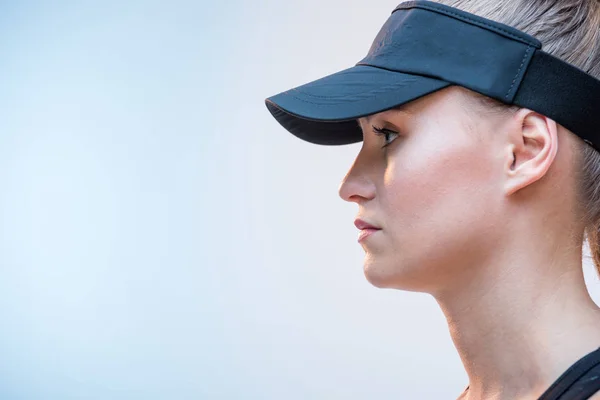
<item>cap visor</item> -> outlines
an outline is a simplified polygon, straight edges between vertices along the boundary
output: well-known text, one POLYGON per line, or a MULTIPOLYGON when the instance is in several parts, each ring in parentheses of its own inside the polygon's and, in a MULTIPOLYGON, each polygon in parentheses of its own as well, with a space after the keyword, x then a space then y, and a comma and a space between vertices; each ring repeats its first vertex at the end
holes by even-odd
POLYGON ((276 120, 287 130, 299 138, 314 144, 331 145, 342 145, 362 141, 362 133, 356 119, 396 107, 451 85, 445 81, 418 75, 414 75, 363 65, 358 65, 265 99, 267 107, 276 120))

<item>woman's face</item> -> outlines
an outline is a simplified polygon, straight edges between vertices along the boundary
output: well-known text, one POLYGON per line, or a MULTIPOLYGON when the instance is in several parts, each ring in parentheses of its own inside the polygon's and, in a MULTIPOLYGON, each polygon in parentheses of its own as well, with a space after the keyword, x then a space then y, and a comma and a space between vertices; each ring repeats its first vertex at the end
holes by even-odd
POLYGON ((367 279, 375 286, 430 292, 435 291, 455 279, 464 278, 470 267, 480 262, 494 243, 494 233, 503 228, 502 207, 503 196, 502 175, 507 160, 501 132, 505 127, 507 116, 501 113, 483 112, 483 108, 470 99, 464 89, 450 87, 407 104, 402 111, 392 110, 359 119, 364 134, 361 150, 339 189, 340 196, 345 200, 357 203, 359 207, 358 218, 381 229, 359 242, 366 253, 364 269, 367 279))

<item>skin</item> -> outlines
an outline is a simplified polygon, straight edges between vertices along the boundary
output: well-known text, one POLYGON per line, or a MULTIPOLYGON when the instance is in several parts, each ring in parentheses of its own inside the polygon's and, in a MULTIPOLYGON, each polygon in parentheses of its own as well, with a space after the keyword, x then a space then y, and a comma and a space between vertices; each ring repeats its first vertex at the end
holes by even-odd
POLYGON ((451 335, 469 378, 469 388, 459 399, 537 399, 572 363, 600 346, 600 311, 587 293, 582 270, 583 227, 576 199, 574 135, 547 117, 525 108, 509 112, 496 111, 484 106, 466 89, 450 87, 406 104, 399 110, 391 110, 359 119, 363 132, 362 148, 339 188, 341 199, 358 204, 358 217, 382 229, 360 242, 365 252, 364 274, 373 286, 429 293, 437 301, 446 317, 451 335), (400 133, 388 135, 390 145, 382 149, 387 137, 375 135, 373 126, 400 133))

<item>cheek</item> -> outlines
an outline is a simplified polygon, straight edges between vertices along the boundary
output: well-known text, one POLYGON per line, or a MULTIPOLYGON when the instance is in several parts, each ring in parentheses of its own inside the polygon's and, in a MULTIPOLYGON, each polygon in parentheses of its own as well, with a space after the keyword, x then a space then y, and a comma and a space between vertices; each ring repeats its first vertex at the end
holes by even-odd
POLYGON ((477 144, 467 142, 440 144, 436 147, 424 146, 411 152, 399 152, 397 157, 390 159, 383 180, 382 201, 391 233, 403 242, 418 245, 435 239, 448 240, 461 234, 461 230, 471 229, 483 218, 489 218, 487 214, 498 188, 494 175, 495 167, 488 154, 477 144))
POLYGON ((447 146, 428 153, 415 151, 413 156, 407 151, 400 156, 389 160, 381 186, 378 190, 379 209, 382 213, 385 235, 381 245, 370 254, 365 263, 365 273, 369 281, 376 286, 421 291, 433 290, 449 278, 461 276, 461 270, 478 258, 481 251, 493 245, 493 227, 498 219, 493 210, 501 209, 493 203, 501 200, 494 164, 482 151, 471 144, 464 146, 447 146))

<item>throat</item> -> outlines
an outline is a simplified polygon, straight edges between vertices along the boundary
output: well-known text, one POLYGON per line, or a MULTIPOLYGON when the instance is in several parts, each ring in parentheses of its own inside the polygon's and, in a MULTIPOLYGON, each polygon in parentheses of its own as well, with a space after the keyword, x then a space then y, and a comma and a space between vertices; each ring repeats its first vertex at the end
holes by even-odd
POLYGON ((496 283, 495 287, 480 285, 447 297, 435 297, 446 317, 451 336, 469 378, 468 388, 460 395, 459 399, 468 400, 493 399, 537 399, 566 369, 583 356, 600 347, 600 311, 589 296, 584 284, 579 282, 576 275, 570 279, 565 275, 560 287, 535 287, 536 282, 509 282, 515 286, 509 291, 496 283), (508 292, 513 293, 512 297, 506 296, 508 292))

